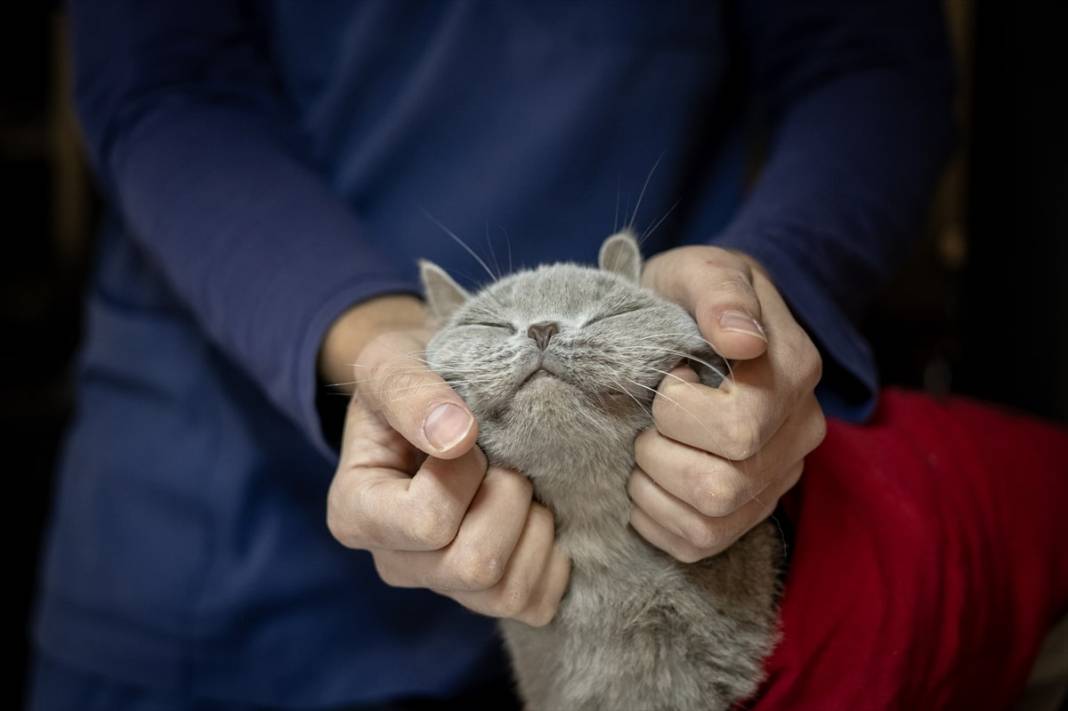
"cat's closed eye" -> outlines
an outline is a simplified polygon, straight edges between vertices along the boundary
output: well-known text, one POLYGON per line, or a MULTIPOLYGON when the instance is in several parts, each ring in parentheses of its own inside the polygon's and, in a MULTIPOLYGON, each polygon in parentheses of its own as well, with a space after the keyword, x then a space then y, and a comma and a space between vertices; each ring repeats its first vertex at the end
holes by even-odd
POLYGON ((607 319, 639 311, 648 307, 638 306, 634 306, 620 310, 616 310, 597 315, 587 320, 582 326, 586 326, 607 319))
POLYGON ((509 323, 497 322, 471 321, 465 321, 456 325, 459 326, 479 326, 492 328, 505 329, 513 333, 517 332, 515 326, 509 323))

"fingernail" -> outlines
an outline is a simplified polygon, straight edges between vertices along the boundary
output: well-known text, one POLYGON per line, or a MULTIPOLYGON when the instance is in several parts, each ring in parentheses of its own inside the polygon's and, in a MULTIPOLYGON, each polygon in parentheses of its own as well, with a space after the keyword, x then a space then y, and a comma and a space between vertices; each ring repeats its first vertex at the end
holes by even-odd
POLYGON ((449 449, 465 437, 473 423, 473 419, 467 411, 453 403, 443 403, 432 410, 425 420, 423 426, 423 432, 429 442, 440 451, 449 449))
POLYGON ((762 326, 754 319, 744 312, 733 310, 727 310, 721 315, 719 321, 720 326, 723 330, 748 334, 757 337, 766 342, 767 338, 762 326))

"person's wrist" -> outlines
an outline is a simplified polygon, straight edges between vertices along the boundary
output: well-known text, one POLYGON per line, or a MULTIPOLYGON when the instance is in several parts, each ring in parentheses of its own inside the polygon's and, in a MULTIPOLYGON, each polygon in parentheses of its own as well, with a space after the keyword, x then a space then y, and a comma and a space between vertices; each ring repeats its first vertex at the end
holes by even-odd
POLYGON ((377 336, 390 331, 411 328, 422 328, 426 326, 427 314, 425 303, 416 296, 405 294, 392 294, 373 298, 359 303, 342 313, 329 328, 323 339, 318 358, 318 374, 323 382, 336 384, 347 392, 352 392, 353 366, 361 350, 377 336))

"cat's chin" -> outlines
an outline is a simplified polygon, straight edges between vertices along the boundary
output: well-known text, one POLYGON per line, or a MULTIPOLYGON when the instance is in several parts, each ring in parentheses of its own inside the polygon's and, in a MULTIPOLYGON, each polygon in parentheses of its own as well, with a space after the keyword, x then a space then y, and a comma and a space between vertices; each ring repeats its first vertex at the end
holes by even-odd
POLYGON ((539 368, 524 379, 519 386, 519 391, 530 387, 543 385, 547 381, 555 381, 559 383, 565 383, 563 379, 543 368, 539 368))

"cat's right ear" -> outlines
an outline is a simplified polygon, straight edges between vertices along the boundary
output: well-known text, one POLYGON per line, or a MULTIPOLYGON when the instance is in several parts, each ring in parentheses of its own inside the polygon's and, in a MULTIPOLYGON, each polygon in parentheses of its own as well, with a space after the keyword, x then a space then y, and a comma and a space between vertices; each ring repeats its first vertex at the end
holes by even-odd
POLYGON ((470 294, 458 284, 438 265, 425 259, 419 259, 418 263, 425 296, 431 316, 441 323, 445 322, 454 312, 470 298, 470 294))

